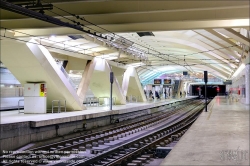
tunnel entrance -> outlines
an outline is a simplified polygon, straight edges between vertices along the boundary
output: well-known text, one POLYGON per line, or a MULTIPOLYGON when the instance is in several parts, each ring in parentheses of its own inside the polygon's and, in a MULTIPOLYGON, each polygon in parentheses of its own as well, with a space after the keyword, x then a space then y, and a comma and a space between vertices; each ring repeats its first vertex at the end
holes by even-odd
MULTIPOLYGON (((207 96, 208 98, 212 98, 216 96, 221 96, 225 95, 226 90, 226 86, 224 85, 207 85, 207 96)), ((192 90, 191 95, 193 96, 197 96, 201 95, 205 96, 205 85, 192 85, 192 90)))

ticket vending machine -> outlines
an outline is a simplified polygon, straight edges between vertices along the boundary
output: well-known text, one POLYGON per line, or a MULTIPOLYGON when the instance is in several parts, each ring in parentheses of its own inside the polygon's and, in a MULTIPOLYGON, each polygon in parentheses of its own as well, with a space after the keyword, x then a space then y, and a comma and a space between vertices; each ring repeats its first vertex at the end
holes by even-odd
POLYGON ((24 85, 24 113, 31 113, 33 114, 46 113, 47 108, 46 97, 47 90, 46 85, 45 83, 28 83, 24 85))

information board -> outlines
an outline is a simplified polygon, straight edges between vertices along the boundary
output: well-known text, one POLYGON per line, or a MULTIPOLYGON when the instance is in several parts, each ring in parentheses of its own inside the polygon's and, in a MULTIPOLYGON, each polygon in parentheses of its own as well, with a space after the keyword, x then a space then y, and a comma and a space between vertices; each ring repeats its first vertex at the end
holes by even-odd
POLYGON ((164 79, 164 84, 171 84, 171 79, 164 79))
POLYGON ((161 84, 161 81, 163 80, 159 79, 154 79, 154 84, 161 84))

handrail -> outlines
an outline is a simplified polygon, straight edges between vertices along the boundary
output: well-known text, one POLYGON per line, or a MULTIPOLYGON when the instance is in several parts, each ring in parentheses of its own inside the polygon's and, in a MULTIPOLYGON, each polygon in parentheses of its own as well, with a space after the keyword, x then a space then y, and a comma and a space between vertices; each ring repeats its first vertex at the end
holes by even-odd
MULTIPOLYGON (((85 99, 84 104, 91 106, 94 106, 94 104, 97 104, 97 106, 101 106, 101 103, 103 101, 102 105, 103 104, 105 104, 105 106, 109 106, 110 104, 110 97, 97 97, 99 98, 95 97, 89 97, 85 99), (105 102, 104 103, 105 98, 107 102, 105 102)), ((113 100, 112 105, 116 105, 116 97, 113 97, 113 100)))
POLYGON ((20 104, 19 106, 20 101, 24 101, 24 99, 20 99, 18 102, 18 111, 19 113, 23 113, 25 112, 20 112, 20 104))
POLYGON ((136 96, 130 95, 128 98, 128 102, 132 103, 133 102, 138 102, 140 98, 140 96, 136 96))
POLYGON ((95 97, 88 97, 87 99, 86 97, 86 101, 85 99, 87 106, 89 103, 89 106, 93 106, 91 105, 94 104, 92 105, 97 104, 98 107, 99 105, 99 98, 95 97))
MULTIPOLYGON (((108 99, 108 102, 106 106, 108 106, 110 102, 109 100, 111 99, 108 97, 99 97, 98 100, 100 103, 100 99, 108 99)), ((100 107, 100 104, 99 105, 100 107)))
POLYGON ((57 102, 58 104, 58 114, 60 111, 60 100, 56 100, 52 100, 52 114, 53 112, 54 106, 54 102, 58 101, 57 102))
POLYGON ((52 113, 55 113, 53 112, 54 108, 54 107, 58 107, 58 113, 61 113, 61 107, 64 107, 66 113, 66 100, 62 100, 64 101, 64 105, 61 105, 61 101, 59 100, 52 100, 52 113), (54 106, 54 102, 57 102, 58 105, 56 106, 54 106))
MULTIPOLYGON (((98 106, 100 106, 100 99, 107 99, 108 101, 106 105, 106 106, 110 106, 110 97, 99 97, 98 100, 98 104, 99 102, 98 106)), ((112 100, 113 100, 112 105, 116 105, 116 97, 113 97, 112 100)))

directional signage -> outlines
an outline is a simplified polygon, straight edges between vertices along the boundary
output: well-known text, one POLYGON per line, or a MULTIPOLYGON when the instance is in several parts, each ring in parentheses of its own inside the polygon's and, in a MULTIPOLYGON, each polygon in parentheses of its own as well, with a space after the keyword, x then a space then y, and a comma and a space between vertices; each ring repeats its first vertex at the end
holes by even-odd
POLYGON ((171 79, 164 79, 164 84, 171 84, 171 79))
POLYGON ((163 80, 159 79, 154 79, 154 84, 161 84, 161 81, 163 80))

